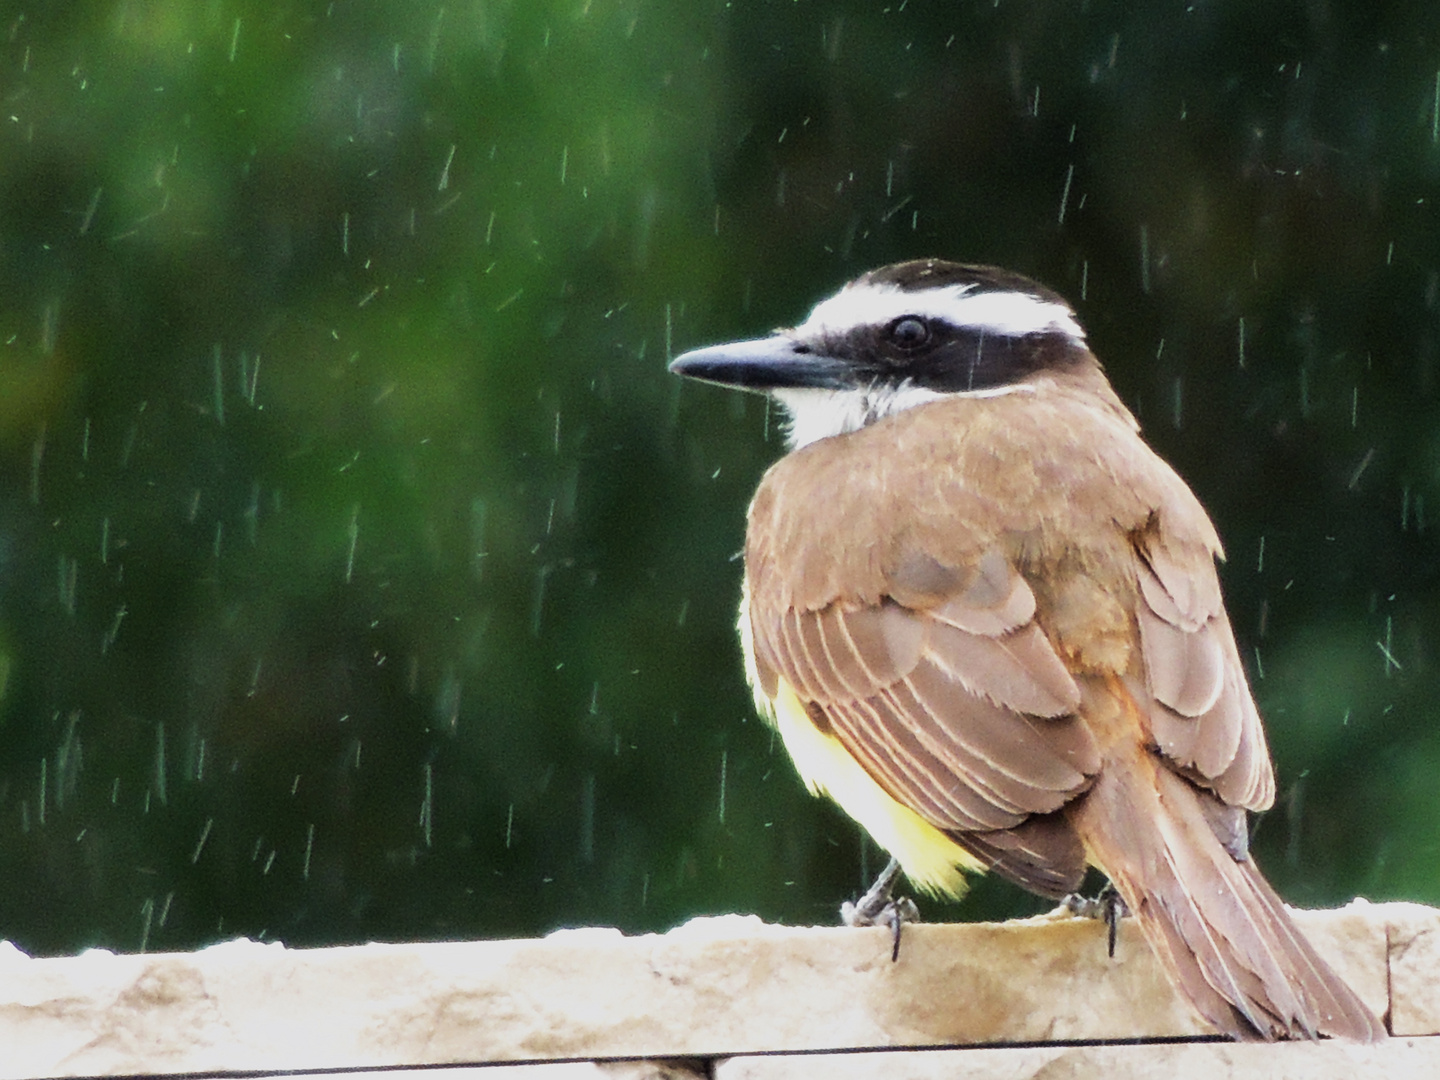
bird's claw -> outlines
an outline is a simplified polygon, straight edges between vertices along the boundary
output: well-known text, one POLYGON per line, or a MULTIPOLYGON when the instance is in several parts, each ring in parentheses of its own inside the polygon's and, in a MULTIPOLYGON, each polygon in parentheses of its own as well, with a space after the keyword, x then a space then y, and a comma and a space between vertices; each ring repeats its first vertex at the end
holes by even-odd
POLYGON ((1108 954, 1112 960, 1115 954, 1120 920, 1130 914, 1128 905, 1112 884, 1107 884, 1096 897, 1086 897, 1078 893, 1067 894, 1062 901, 1063 906, 1079 917, 1101 920, 1107 926, 1108 954))
POLYGON ((899 863, 893 858, 877 880, 858 901, 847 901, 841 904, 841 918, 844 925, 854 927, 885 926, 891 929, 893 938, 892 962, 898 960, 902 925, 921 921, 918 909, 910 897, 893 897, 893 890, 900 873, 899 863))

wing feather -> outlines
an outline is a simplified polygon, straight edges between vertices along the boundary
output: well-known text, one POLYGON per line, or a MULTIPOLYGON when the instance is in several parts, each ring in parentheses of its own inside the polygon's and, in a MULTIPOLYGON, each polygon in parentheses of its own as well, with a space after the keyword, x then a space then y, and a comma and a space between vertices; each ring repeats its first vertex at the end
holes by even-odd
POLYGON ((954 837, 959 844, 982 860, 990 869, 1036 894, 1058 900, 1080 888, 1087 866, 1085 850, 1073 829, 1059 814, 1033 816, 1012 830, 962 834, 954 837))
MULTIPOLYGON (((1087 785, 1086 773, 1068 760, 1065 751, 1071 741, 1089 743, 1082 727, 1073 721, 1035 720, 980 699, 961 702, 959 688, 933 666, 921 664, 901 685, 891 689, 898 696, 904 688, 914 700, 916 720, 936 743, 962 748, 972 756, 971 776, 991 790, 1006 793, 1016 808, 1032 814, 1053 811, 1087 785), (1082 734, 1077 741, 1070 738, 1076 731, 1082 734)), ((1098 754, 1082 763, 1098 768, 1098 754)))
POLYGON ((807 703, 814 722, 835 737, 889 795, 950 835, 987 834, 984 857, 1018 880, 1031 881, 1048 894, 1084 867, 1075 838, 1060 838, 1061 823, 1036 832, 1033 842, 996 840, 1035 816, 1052 813, 1086 788, 1100 764, 1099 751, 1077 714, 1081 689, 1036 621, 1036 595, 1010 561, 993 548, 956 567, 917 549, 897 560, 894 578, 875 604, 839 599, 812 611, 789 605, 778 611, 749 610, 754 649, 807 703))
POLYGON ((1265 736, 1222 603, 1213 555, 1200 547, 1185 552, 1155 539, 1153 531, 1139 540, 1136 569, 1140 598, 1135 610, 1147 687, 1136 699, 1150 702, 1147 712, 1157 747, 1176 766, 1214 791, 1225 803, 1250 809, 1265 809, 1273 801, 1274 781, 1265 736))
POLYGON ((824 710, 833 731, 894 799, 911 808, 942 830, 967 831, 1009 828, 1024 816, 1003 811, 983 791, 958 783, 952 762, 940 759, 906 727, 895 723, 890 708, 873 701, 835 704, 824 710))

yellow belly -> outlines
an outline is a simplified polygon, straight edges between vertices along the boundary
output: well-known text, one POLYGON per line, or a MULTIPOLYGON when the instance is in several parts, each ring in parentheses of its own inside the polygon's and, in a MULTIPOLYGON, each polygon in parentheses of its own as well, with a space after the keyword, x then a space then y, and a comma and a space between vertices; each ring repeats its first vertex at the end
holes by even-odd
POLYGON ((963 871, 984 871, 984 865, 945 834, 885 792, 835 737, 819 730, 810 719, 802 701, 782 678, 774 700, 764 695, 755 673, 748 611, 742 606, 740 628, 747 673, 760 711, 775 726, 800 775, 812 793, 829 796, 899 862, 910 882, 927 893, 959 898, 967 889, 963 871))

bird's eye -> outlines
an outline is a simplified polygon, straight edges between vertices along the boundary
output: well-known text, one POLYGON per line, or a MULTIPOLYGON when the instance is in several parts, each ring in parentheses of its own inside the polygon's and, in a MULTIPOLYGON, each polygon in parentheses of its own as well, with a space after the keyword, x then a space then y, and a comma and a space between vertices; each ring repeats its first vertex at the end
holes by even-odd
POLYGON ((930 339, 930 329, 923 319, 911 316, 899 318, 889 326, 888 335, 891 342, 903 349, 915 349, 925 344, 930 339))

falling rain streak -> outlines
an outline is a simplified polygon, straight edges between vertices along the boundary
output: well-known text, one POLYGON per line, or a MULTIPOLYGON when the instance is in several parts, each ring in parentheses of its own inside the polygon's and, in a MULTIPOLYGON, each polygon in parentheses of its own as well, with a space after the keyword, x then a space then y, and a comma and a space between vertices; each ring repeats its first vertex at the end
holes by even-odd
POLYGON ((193 864, 198 863, 206 843, 210 835, 214 822, 214 818, 207 818, 196 844, 191 854, 190 861, 193 864))
POLYGON ((222 427, 225 423, 224 390, 224 378, 221 346, 217 341, 212 350, 213 407, 216 420, 222 427))
POLYGON ((41 466, 44 456, 46 440, 46 424, 43 420, 39 426, 37 433, 32 445, 30 468, 29 499, 32 504, 38 505, 40 501, 40 482, 41 466))
POLYGON ((548 564, 536 568, 533 589, 530 625, 530 633, 532 637, 539 637, 541 630, 546 590, 551 568, 548 564))
POLYGON ((1151 291, 1149 233, 1147 224, 1141 224, 1139 228, 1140 248, 1140 268, 1142 292, 1148 295, 1151 291))
POLYGON ((1395 658, 1393 650, 1393 617, 1387 615, 1385 626, 1385 638, 1383 642, 1376 640, 1376 644, 1384 659, 1384 674, 1388 678, 1392 675, 1392 671, 1399 671, 1403 669, 1399 661, 1395 658))
POLYGON ((720 777, 718 807, 718 822, 723 825, 726 817, 727 781, 728 767, 728 750, 722 750, 720 765, 720 777))
POLYGON ((582 777, 580 797, 580 860, 587 865, 595 861, 595 777, 593 773, 587 773, 582 777))
POLYGON ((358 516, 360 509, 359 503, 353 505, 349 523, 347 527, 347 534, 348 544, 344 577, 344 581, 347 585, 351 583, 353 575, 355 554, 358 540, 358 516))

